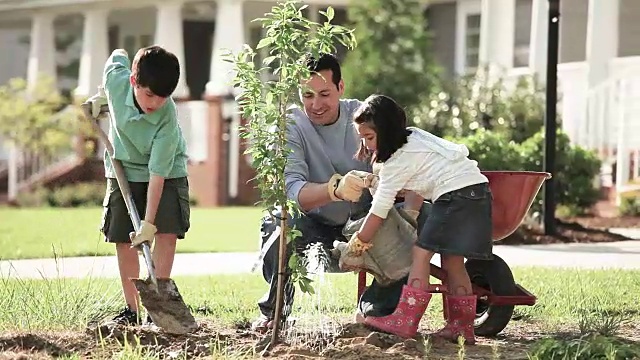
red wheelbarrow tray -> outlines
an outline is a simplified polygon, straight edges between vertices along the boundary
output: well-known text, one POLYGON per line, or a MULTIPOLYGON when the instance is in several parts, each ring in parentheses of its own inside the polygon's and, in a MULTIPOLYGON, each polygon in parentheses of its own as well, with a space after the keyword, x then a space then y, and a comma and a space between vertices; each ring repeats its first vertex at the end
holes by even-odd
MULTIPOLYGON (((481 172, 488 178, 493 197, 492 206, 493 240, 497 241, 505 238, 510 235, 518 228, 532 204, 544 181, 550 178, 551 174, 544 172, 512 171, 485 171, 481 172)), ((536 297, 516 282, 516 294, 512 296, 495 295, 489 290, 472 283, 474 293, 487 304, 496 306, 513 305, 535 305, 536 297)), ((431 264, 431 276, 441 280, 443 284, 432 284, 429 292, 438 293, 446 293, 446 274, 441 267, 431 264)), ((358 300, 366 288, 366 272, 360 271, 358 277, 358 300)))

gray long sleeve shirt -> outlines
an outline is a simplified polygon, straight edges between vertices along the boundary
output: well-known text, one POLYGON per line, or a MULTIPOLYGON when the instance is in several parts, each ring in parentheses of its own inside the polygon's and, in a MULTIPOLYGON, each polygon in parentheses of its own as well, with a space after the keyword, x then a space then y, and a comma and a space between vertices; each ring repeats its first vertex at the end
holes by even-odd
MULTIPOLYGON (((340 114, 338 120, 333 124, 324 126, 313 124, 303 110, 298 107, 290 108, 290 117, 294 122, 288 127, 287 140, 291 152, 285 172, 285 178, 288 197, 292 200, 297 202, 300 191, 307 182, 314 183, 327 183, 333 174, 338 173, 343 175, 352 170, 371 171, 371 166, 367 163, 359 161, 354 158, 359 146, 360 140, 352 122, 353 114, 361 103, 359 100, 343 99, 340 103, 340 114)), ((307 213, 317 215, 329 225, 344 225, 348 219, 353 205, 349 201, 337 201, 312 210, 307 213)))

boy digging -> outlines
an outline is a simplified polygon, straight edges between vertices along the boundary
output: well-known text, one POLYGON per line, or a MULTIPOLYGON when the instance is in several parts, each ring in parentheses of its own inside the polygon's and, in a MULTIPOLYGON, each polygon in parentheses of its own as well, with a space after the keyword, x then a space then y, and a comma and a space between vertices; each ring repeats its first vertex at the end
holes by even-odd
POLYGON ((93 115, 97 116, 100 106, 107 101, 111 114, 109 137, 113 145, 115 158, 121 161, 137 210, 142 218, 140 231, 135 233, 109 157, 106 151, 104 159, 107 184, 101 230, 104 234, 107 242, 115 243, 119 270, 127 307, 112 320, 122 324, 140 324, 138 292, 130 279, 139 277, 138 246, 147 241, 151 247, 155 241, 152 254, 157 278, 169 278, 174 260, 177 239, 183 239, 190 226, 190 213, 186 145, 176 115, 176 106, 170 96, 176 88, 180 74, 179 62, 175 55, 158 46, 151 46, 138 50, 131 64, 125 50, 120 49, 114 50, 106 62, 103 74, 103 85, 106 97, 96 95, 93 104, 93 115))

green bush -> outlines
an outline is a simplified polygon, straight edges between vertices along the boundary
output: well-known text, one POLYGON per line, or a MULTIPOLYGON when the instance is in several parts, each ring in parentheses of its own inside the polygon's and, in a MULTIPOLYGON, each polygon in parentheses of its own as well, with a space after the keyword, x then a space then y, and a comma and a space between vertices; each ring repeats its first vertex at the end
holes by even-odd
POLYGON ((106 190, 106 184, 103 182, 88 182, 86 183, 78 183, 59 187, 52 190, 49 196, 50 205, 56 207, 73 207, 96 206, 102 206, 106 190))
POLYGON ((41 187, 37 187, 31 191, 22 192, 18 194, 16 201, 17 205, 21 207, 38 207, 49 206, 49 196, 50 192, 47 188, 41 187))
POLYGON ((62 207, 102 206, 106 190, 106 182, 83 182, 61 186, 50 189, 43 187, 38 187, 32 191, 21 193, 18 197, 17 202, 20 207, 37 207, 41 206, 62 207))
MULTIPOLYGON (((106 190, 106 182, 102 181, 94 182, 83 182, 55 187, 51 189, 41 186, 37 187, 31 191, 23 192, 18 195, 17 202, 18 206, 25 207, 41 207, 45 206, 54 207, 87 207, 102 206, 106 190)), ((192 192, 190 193, 190 202, 191 206, 198 206, 198 200, 192 192)))
POLYGON ((475 134, 463 138, 457 139, 450 137, 448 139, 464 144, 469 150, 471 158, 477 161, 482 170, 512 170, 514 171, 523 169, 522 159, 518 145, 509 139, 505 134, 479 129, 475 134))
MULTIPOLYGON (((593 182, 600 172, 601 162, 595 153, 586 150, 576 145, 572 145, 567 135, 559 129, 556 138, 556 170, 554 177, 556 200, 559 204, 569 207, 578 215, 583 213, 597 202, 600 192, 593 182)), ((544 159, 544 143, 545 139, 543 131, 538 132, 523 142, 520 147, 523 158, 523 170, 530 171, 542 171, 544 159)), ((542 191, 537 196, 533 209, 539 209, 542 204, 542 191)))
POLYGON ((435 92, 424 98, 420 105, 409 114, 411 122, 415 125, 439 136, 466 137, 472 135, 479 129, 483 129, 504 134, 507 139, 520 143, 531 137, 542 128, 544 121, 545 95, 544 90, 537 82, 534 76, 519 76, 513 88, 508 89, 503 78, 491 80, 487 77, 485 71, 480 71, 476 74, 463 76, 444 83, 442 92, 435 92))
POLYGON ((619 215, 624 216, 640 216, 640 197, 633 195, 622 195, 620 200, 620 205, 618 209, 619 215))
POLYGON ((572 359, 579 360, 606 359, 610 360, 635 359, 640 357, 640 346, 614 337, 603 336, 598 334, 589 334, 579 338, 571 339, 544 339, 536 342, 529 352, 529 358, 533 360, 554 359, 572 359))
MULTIPOLYGON (((482 128, 471 135, 459 138, 447 137, 452 140, 466 145, 469 149, 471 158, 477 161, 481 170, 528 171, 543 171, 544 151, 544 133, 540 131, 519 144, 509 138, 508 134, 502 132, 488 131, 482 128)), ((594 180, 600 171, 601 162, 595 154, 584 149, 570 144, 568 136, 560 130, 557 135, 556 170, 554 180, 557 203, 571 209, 573 213, 580 214, 595 204, 599 196, 599 191, 594 185, 594 180)), ((532 207, 533 210, 540 210, 542 206, 543 191, 540 191, 532 207)))

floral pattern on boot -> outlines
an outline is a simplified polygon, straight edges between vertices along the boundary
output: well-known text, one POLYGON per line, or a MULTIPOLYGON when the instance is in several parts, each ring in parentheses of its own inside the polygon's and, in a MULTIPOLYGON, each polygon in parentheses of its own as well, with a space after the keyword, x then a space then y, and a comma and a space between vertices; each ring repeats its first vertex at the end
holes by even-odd
POLYGON ((364 323, 369 326, 378 330, 396 335, 405 338, 411 338, 416 335, 418 326, 432 296, 429 292, 406 285, 404 285, 400 299, 397 307, 393 314, 381 317, 366 317, 364 323))
POLYGON ((477 299, 476 295, 462 296, 454 296, 448 293, 445 299, 448 312, 447 323, 444 328, 432 335, 443 338, 453 342, 457 342, 459 336, 463 336, 465 340, 465 344, 475 344, 474 322, 476 314, 476 303, 477 299))

